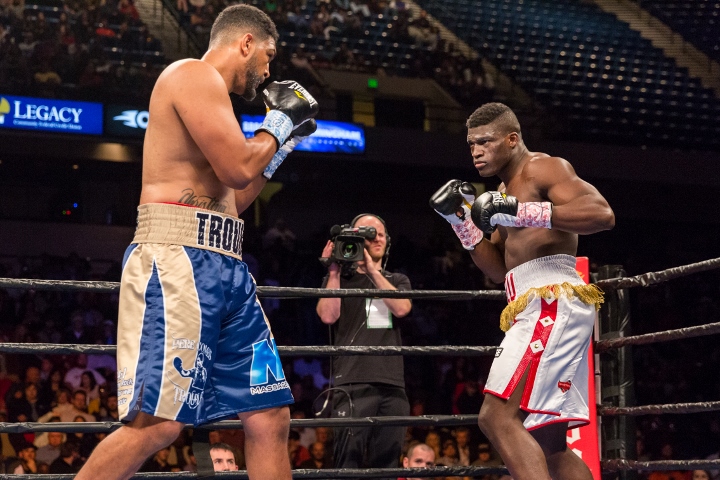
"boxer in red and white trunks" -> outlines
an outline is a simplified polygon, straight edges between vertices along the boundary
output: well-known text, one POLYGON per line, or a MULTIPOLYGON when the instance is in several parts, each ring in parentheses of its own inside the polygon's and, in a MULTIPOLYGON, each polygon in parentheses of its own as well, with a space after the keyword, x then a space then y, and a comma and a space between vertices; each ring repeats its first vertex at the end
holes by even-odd
POLYGON ((611 229, 614 225, 614 213, 597 189, 579 178, 567 160, 528 150, 522 139, 519 122, 511 109, 499 102, 480 106, 469 118, 467 139, 475 168, 482 177, 498 176, 503 181, 497 191, 486 192, 477 197, 473 184, 452 179, 431 197, 430 205, 449 222, 476 265, 495 283, 505 282, 509 304, 501 315, 501 329, 507 332, 491 368, 485 391, 486 395, 479 416, 479 426, 499 451, 514 480, 591 480, 592 476, 585 463, 566 446, 566 430, 588 422, 587 353, 597 309, 602 301, 602 292, 593 285, 584 285, 574 268, 579 235, 611 229))

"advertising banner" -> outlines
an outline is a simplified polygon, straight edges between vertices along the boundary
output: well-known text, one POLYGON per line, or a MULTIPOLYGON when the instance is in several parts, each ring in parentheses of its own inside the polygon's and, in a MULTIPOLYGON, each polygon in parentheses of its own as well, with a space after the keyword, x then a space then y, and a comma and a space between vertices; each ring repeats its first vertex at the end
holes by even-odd
POLYGON ((27 97, 0 94, 0 128, 4 128, 65 133, 101 135, 103 128, 103 104, 95 103, 27 97))
MULTIPOLYGON (((364 130, 361 125, 344 122, 317 120, 318 127, 316 132, 298 145, 295 150, 310 152, 351 154, 363 154, 365 150, 365 139, 364 130)), ((241 128, 246 137, 251 138, 260 126, 265 116, 261 115, 242 115, 241 128)))

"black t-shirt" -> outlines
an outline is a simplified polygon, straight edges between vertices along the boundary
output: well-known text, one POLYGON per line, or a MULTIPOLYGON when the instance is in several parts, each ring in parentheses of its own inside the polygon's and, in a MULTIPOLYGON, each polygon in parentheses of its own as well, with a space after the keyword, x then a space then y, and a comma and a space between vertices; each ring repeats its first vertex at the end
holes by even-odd
MULTIPOLYGON (((332 326, 333 346, 401 346, 401 335, 397 320, 392 316, 392 328, 367 328, 367 302, 384 302, 380 298, 371 299, 350 297, 341 299, 341 310, 339 319, 332 326)), ((335 357, 333 363, 334 385, 345 385, 353 383, 378 383, 404 387, 404 368, 402 356, 363 356, 354 355, 335 357)), ((364 274, 355 273, 351 278, 341 278, 340 289, 377 289, 371 280, 364 274)), ((411 290, 409 278, 402 274, 385 272, 386 279, 399 290, 411 290)), ((323 288, 327 283, 327 275, 323 282, 323 288)))

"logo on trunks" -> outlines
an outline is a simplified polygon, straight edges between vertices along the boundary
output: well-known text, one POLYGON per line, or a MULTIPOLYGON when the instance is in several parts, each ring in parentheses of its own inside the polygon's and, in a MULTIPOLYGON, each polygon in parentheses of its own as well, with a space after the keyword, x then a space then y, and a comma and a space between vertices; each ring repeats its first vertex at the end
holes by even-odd
MULTIPOLYGON (((122 396, 132 395, 133 391, 132 387, 134 383, 133 378, 126 379, 127 367, 124 367, 117 372, 117 385, 118 389, 117 393, 118 397, 124 397, 122 396)), ((118 405, 123 405, 128 402, 128 398, 118 398, 118 405)))
POLYGON ((197 245, 220 249, 224 251, 238 255, 242 253, 241 248, 244 224, 237 219, 201 212, 197 212, 195 215, 198 221, 197 238, 197 245))
POLYGON ((178 349, 195 350, 195 345, 196 341, 192 339, 182 338, 175 338, 174 333, 172 336, 173 339, 172 344, 172 349, 174 350, 178 349))
POLYGON ((290 388, 285 378, 275 340, 271 339, 268 340, 262 340, 253 344, 253 355, 251 364, 250 383, 250 391, 251 395, 267 393, 290 388), (270 384, 269 372, 273 376, 274 382, 270 384))
POLYGON ((502 347, 498 347, 495 352, 495 358, 499 357, 501 354, 503 350, 503 348, 502 347))
POLYGON ((563 393, 566 393, 571 387, 572 382, 570 381, 562 382, 564 381, 559 381, 558 384, 558 386, 563 393))
POLYGON ((212 359, 212 350, 206 345, 201 342, 198 345, 198 350, 193 367, 186 370, 183 366, 183 360, 179 357, 174 357, 173 361, 173 365, 178 373, 183 377, 192 379, 189 390, 186 390, 170 379, 174 386, 175 393, 174 398, 174 404, 180 402, 185 403, 192 409, 198 407, 203 400, 204 390, 208 375, 207 369, 204 365, 205 361, 212 359))

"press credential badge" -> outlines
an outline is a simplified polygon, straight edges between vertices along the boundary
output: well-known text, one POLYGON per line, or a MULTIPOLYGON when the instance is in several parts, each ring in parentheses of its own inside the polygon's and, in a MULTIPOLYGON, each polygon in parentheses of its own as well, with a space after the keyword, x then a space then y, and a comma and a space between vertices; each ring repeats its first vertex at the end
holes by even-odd
POLYGON ((368 299, 366 301, 366 309, 367 327, 368 329, 383 328, 392 328, 392 315, 384 301, 381 299, 368 299))

